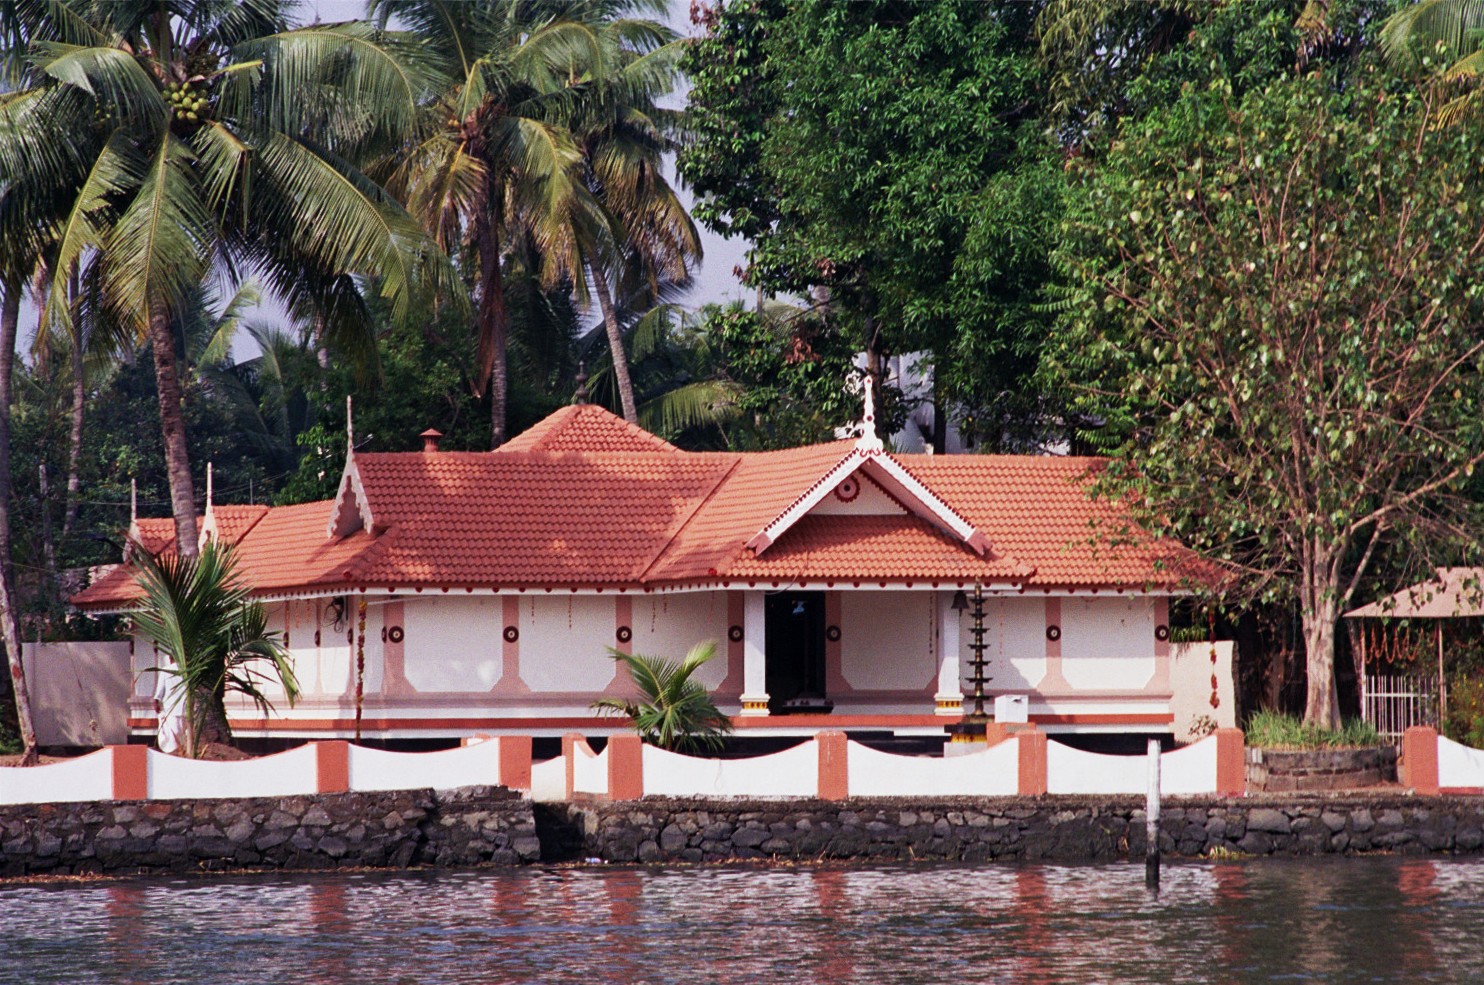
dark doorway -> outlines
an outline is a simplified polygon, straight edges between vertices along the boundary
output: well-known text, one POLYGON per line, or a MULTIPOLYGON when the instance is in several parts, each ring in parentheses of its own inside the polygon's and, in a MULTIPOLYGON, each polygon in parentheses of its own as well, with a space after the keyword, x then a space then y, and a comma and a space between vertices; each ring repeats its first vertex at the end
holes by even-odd
POLYGON ((824 712, 832 710, 833 704, 825 694, 825 593, 816 591, 789 591, 768 596, 766 600, 766 684, 769 696, 769 709, 771 714, 785 714, 791 712, 824 712))

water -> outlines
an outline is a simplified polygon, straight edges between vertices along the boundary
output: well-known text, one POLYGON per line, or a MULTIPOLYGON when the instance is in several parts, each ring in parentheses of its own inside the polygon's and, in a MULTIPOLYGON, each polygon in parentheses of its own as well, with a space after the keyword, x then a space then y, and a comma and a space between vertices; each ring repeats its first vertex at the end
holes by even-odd
POLYGON ((1484 981, 1484 862, 1353 858, 1168 865, 1158 899, 1144 891, 1142 866, 942 865, 782 868, 614 868, 153 880, 65 885, 0 885, 0 983, 259 985, 366 983, 830 983, 1010 982, 1017 983, 1415 983, 1484 981))

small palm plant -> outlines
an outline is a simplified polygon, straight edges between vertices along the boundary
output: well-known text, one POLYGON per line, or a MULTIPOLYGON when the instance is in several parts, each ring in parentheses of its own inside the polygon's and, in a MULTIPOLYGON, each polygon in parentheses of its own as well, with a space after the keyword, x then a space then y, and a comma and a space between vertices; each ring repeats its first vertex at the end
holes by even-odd
POLYGON ((716 655, 716 643, 702 642, 693 647, 680 662, 657 657, 627 654, 610 646, 609 651, 614 660, 625 664, 641 693, 641 700, 606 697, 592 703, 591 707, 601 713, 626 715, 644 742, 670 751, 689 752, 703 748, 719 752, 732 728, 730 719, 717 708, 702 684, 692 679, 695 672, 716 655))
POLYGON ((268 630, 266 612, 236 576, 232 550, 209 540, 196 557, 181 557, 173 553, 158 559, 135 543, 132 560, 144 598, 133 618, 137 627, 170 661, 154 670, 174 677, 169 690, 171 700, 183 709, 182 750, 187 757, 199 758, 209 743, 231 741, 225 709, 225 694, 230 691, 248 696, 265 715, 272 707, 261 686, 273 678, 280 682, 291 706, 300 692, 280 633, 268 630))

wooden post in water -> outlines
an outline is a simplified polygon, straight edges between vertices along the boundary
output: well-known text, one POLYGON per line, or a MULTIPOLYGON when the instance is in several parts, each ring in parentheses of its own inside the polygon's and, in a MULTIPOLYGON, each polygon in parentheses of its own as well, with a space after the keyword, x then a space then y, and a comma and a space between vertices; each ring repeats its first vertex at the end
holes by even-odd
POLYGON ((1159 834, 1161 788, 1160 769, 1160 741, 1156 738, 1149 738, 1147 747, 1148 763, 1148 784, 1146 802, 1146 888, 1158 892, 1160 879, 1160 857, 1159 834))

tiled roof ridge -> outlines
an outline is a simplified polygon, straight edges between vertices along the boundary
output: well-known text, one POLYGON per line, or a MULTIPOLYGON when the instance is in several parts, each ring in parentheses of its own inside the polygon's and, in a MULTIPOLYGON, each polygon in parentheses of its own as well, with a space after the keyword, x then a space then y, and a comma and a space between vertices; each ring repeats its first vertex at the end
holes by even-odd
POLYGON ((735 455, 725 472, 720 474, 703 496, 697 498, 695 502, 680 520, 672 527, 660 548, 652 554, 638 576, 639 584, 651 584, 650 576, 659 562, 667 556, 678 537, 684 532, 691 522, 735 473, 742 461, 741 455, 735 455))

